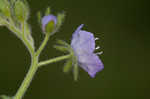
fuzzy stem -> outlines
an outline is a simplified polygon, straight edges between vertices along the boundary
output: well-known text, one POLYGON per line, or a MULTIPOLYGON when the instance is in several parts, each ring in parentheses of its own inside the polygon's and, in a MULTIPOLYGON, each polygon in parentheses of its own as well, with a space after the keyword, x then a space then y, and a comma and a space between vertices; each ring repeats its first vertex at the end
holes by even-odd
POLYGON ((28 72, 23 82, 17 92, 13 99, 22 99, 22 98, 24 95, 32 80, 38 68, 37 64, 38 60, 35 56, 33 56, 32 61, 32 63, 28 72))
POLYGON ((40 62, 38 65, 38 67, 41 67, 48 64, 56 62, 67 59, 71 57, 70 53, 69 55, 66 55, 58 57, 44 61, 40 62))
POLYGON ((22 98, 24 95, 32 80, 38 68, 37 66, 38 62, 38 58, 36 57, 34 53, 35 53, 34 49, 29 42, 25 37, 24 34, 25 34, 24 21, 22 25, 22 30, 20 30, 13 25, 8 23, 8 28, 16 34, 23 42, 27 48, 30 53, 32 62, 29 70, 23 82, 18 90, 16 94, 13 98, 14 99, 22 99, 22 98))
POLYGON ((18 36, 16 37, 19 37, 25 45, 30 53, 31 57, 34 52, 34 49, 28 41, 24 36, 25 35, 21 35, 24 34, 24 30, 22 31, 21 31, 17 28, 11 24, 7 22, 8 28, 18 36), (23 32, 23 33, 22 34, 22 32, 23 32))
POLYGON ((42 43, 36 53, 36 56, 39 56, 42 51, 46 45, 49 39, 50 34, 49 36, 49 34, 46 34, 44 39, 42 43))

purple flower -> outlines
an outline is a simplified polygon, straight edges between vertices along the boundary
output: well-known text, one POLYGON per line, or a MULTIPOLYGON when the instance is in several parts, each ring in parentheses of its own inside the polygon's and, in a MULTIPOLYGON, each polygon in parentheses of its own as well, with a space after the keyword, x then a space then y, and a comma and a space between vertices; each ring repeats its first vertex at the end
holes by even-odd
POLYGON ((81 29, 83 26, 83 24, 81 24, 74 33, 72 39, 71 43, 71 47, 73 48, 75 55, 77 58, 79 66, 85 70, 92 78, 94 78, 97 72, 101 71, 104 67, 103 63, 102 62, 97 55, 97 54, 94 53, 95 47, 95 39, 93 34, 89 32, 82 30, 81 29))
POLYGON ((42 28, 44 32, 45 30, 45 28, 48 23, 52 21, 52 23, 53 21, 55 26, 57 23, 57 17, 53 15, 49 14, 51 15, 45 16, 42 18, 42 28))

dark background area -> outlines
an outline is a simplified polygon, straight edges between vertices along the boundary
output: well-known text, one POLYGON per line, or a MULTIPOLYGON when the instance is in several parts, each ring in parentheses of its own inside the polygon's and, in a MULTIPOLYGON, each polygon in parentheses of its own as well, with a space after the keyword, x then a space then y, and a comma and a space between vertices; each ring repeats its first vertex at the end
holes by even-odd
MULTIPOLYGON (((38 47, 44 36, 42 33, 37 21, 36 14, 39 10, 43 12, 45 11, 46 7, 50 6, 52 10, 52 13, 56 14, 59 12, 66 11, 66 18, 64 23, 62 27, 58 33, 51 38, 46 48, 43 52, 39 60, 42 60, 58 56, 63 54, 54 49, 52 47, 56 39, 61 39, 70 42, 73 31, 81 24, 85 24, 83 29, 91 32, 95 34, 95 36, 100 38, 100 40, 96 42, 101 48, 104 52, 100 57, 103 62, 104 62, 105 68, 102 72, 98 73, 94 79, 90 78, 85 71, 81 70, 80 73, 79 81, 77 82, 74 81, 71 73, 65 75, 62 71, 64 61, 57 63, 49 65, 38 70, 38 71, 29 88, 24 97, 24 99, 91 99, 149 99, 150 81, 149 49, 150 35, 150 9, 148 0, 32 0, 28 1, 31 9, 31 13, 29 21, 32 27, 33 34, 32 34, 35 39, 36 45, 38 47), (105 35, 105 42, 104 39, 104 33, 105 35)), ((5 94, 11 96, 15 94, 21 83, 29 67, 30 63, 30 57, 25 47, 20 40, 15 37, 8 29, 4 27, 0 27, 0 90, 0 94, 5 94)))

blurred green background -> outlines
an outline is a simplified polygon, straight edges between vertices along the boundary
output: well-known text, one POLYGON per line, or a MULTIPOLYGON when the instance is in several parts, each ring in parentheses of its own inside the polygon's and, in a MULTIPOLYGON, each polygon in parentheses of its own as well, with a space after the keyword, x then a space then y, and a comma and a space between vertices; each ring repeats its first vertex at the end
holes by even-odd
MULTIPOLYGON (((61 39, 66 41, 70 44, 71 37, 74 30, 81 24, 85 24, 83 29, 94 33, 96 37, 101 39, 95 43, 101 46, 101 50, 105 51, 100 57, 104 63, 105 68, 102 72, 98 73, 94 79, 90 78, 87 73, 82 70, 80 72, 79 82, 74 81, 71 73, 65 75, 62 71, 64 61, 58 63, 52 64, 40 69, 37 73, 23 99, 149 99, 150 82, 149 47, 150 39, 149 40, 150 33, 150 14, 149 9, 150 9, 148 0, 32 0, 28 0, 31 10, 31 15, 29 21, 32 27, 33 34, 32 34, 35 39, 36 45, 37 47, 44 37, 38 24, 36 16, 37 11, 41 11, 44 12, 47 6, 50 6, 54 14, 64 11, 66 12, 66 19, 62 27, 58 33, 52 37, 42 55, 39 60, 42 60, 58 56, 63 54, 61 52, 57 51, 52 47, 56 39, 61 39), (104 41, 104 33, 105 35, 105 44, 104 41)), ((20 40, 15 37, 8 29, 4 27, 0 27, 0 90, 0 94, 5 94, 11 96, 15 94, 23 79, 29 67, 30 63, 30 57, 25 47, 20 40)))

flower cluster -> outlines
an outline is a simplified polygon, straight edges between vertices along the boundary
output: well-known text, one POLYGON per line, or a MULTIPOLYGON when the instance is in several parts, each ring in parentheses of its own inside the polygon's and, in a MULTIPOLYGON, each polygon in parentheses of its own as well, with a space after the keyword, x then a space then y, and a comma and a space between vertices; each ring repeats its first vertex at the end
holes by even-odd
POLYGON ((71 44, 66 43, 65 41, 60 40, 59 39, 57 43, 60 45, 55 45, 54 47, 59 50, 69 54, 51 59, 46 60, 44 61, 40 61, 39 58, 43 49, 44 49, 47 44, 50 37, 58 31, 64 20, 65 14, 63 13, 58 13, 57 16, 54 15, 50 13, 50 8, 47 8, 46 13, 42 16, 40 12, 38 14, 38 20, 41 28, 44 35, 44 39, 41 43, 39 47, 36 49, 35 44, 36 46, 33 36, 32 38, 32 33, 30 25, 28 22, 30 12, 28 4, 26 0, 0 0, 0 26, 5 26, 11 31, 21 40, 28 50, 31 56, 31 66, 22 84, 15 95, 16 96, 10 97, 5 95, 1 95, 0 98, 5 99, 22 99, 34 76, 36 72, 41 66, 56 62, 63 60, 67 60, 65 65, 63 69, 64 72, 68 72, 73 69, 74 80, 78 80, 78 72, 79 67, 80 67, 86 71, 90 76, 90 77, 94 78, 97 72, 99 72, 104 69, 104 66, 102 62, 97 53, 93 52, 99 47, 95 47, 95 40, 98 39, 94 37, 93 33, 83 30, 82 29, 84 25, 82 24, 76 29, 72 36, 71 44))

